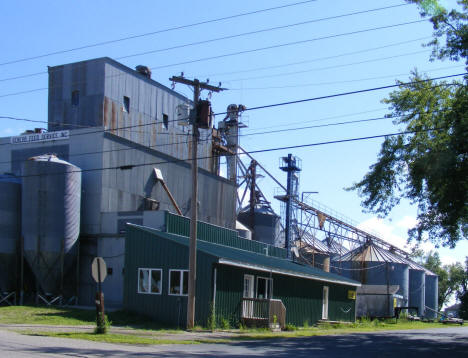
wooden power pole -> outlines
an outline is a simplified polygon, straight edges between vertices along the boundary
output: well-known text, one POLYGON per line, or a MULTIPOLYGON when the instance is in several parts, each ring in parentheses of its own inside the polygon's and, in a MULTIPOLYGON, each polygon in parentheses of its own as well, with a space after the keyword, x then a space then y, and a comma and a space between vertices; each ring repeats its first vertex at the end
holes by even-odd
POLYGON ((213 92, 219 92, 225 89, 218 86, 214 86, 210 85, 206 82, 201 82, 197 79, 191 80, 185 78, 183 76, 174 76, 169 79, 174 83, 181 83, 194 87, 194 97, 193 101, 194 109, 191 116, 192 122, 192 156, 191 160, 192 176, 191 218, 190 229, 189 265, 188 301, 187 304, 187 329, 193 329, 195 317, 195 299, 196 277, 196 250, 197 228, 198 175, 198 169, 197 146, 199 138, 198 122, 198 105, 200 93, 203 89, 213 92))

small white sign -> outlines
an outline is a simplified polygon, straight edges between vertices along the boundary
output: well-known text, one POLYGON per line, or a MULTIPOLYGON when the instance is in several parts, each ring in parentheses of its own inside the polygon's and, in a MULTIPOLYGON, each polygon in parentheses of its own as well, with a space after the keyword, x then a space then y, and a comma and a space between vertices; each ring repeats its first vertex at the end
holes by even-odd
POLYGON ((69 139, 70 133, 69 135, 69 130, 62 130, 64 131, 59 131, 40 133, 27 134, 25 135, 11 137, 11 144, 24 144, 31 143, 48 141, 61 140, 69 139))
POLYGON ((103 258, 101 257, 95 257, 92 263, 91 270, 91 272, 92 276, 97 283, 101 282, 102 283, 106 277, 107 275, 107 267, 105 262, 103 258))

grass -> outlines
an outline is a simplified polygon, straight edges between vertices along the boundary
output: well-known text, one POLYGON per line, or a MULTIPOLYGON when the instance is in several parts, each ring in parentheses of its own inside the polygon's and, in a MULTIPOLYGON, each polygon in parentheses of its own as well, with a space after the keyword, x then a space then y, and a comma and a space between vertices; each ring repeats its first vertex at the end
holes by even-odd
MULTIPOLYGON (((211 339, 209 333, 206 337, 193 339, 189 335, 186 339, 180 336, 175 339, 171 339, 170 334, 180 334, 185 331, 171 329, 155 322, 148 318, 124 311, 108 312, 109 319, 114 327, 124 327, 130 330, 119 334, 114 333, 102 334, 75 332, 59 332, 53 329, 46 329, 22 330, 18 333, 33 335, 80 339, 103 342, 134 344, 195 344, 207 342, 214 343, 226 343, 235 341, 282 338, 304 337, 330 335, 337 335, 395 330, 419 329, 448 327, 440 323, 428 323, 401 319, 397 322, 393 319, 371 321, 366 319, 350 324, 335 325, 325 324, 318 327, 305 325, 294 330, 275 333, 267 329, 248 329, 243 327, 239 330, 229 330, 232 335, 218 339, 211 339)), ((0 307, 0 324, 34 324, 52 326, 70 326, 95 325, 95 311, 71 308, 57 307, 14 306, 10 307, 0 307)), ((206 332, 207 330, 198 326, 195 331, 206 332)))
MULTIPOLYGON (((93 310, 88 310, 63 307, 9 306, 7 307, 0 307, 0 323, 5 324, 30 324, 75 326, 84 325, 95 325, 96 319, 96 312, 93 310)), ((167 328, 169 327, 157 323, 146 317, 124 311, 107 312, 108 319, 113 326, 126 327, 135 329, 158 330, 164 331, 167 333, 176 333, 181 331, 167 328)))
POLYGON ((203 340, 186 340, 164 339, 145 337, 135 335, 115 334, 111 333, 107 334, 83 333, 69 332, 56 332, 18 331, 18 333, 34 336, 42 336, 63 338, 78 339, 100 342, 124 344, 142 344, 146 345, 169 344, 198 344, 203 343, 203 340))

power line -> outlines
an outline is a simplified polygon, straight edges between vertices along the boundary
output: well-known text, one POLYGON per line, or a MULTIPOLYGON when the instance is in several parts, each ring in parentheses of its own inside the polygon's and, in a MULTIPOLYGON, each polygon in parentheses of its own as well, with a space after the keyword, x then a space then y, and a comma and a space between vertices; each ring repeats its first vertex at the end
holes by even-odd
MULTIPOLYGON (((244 154, 252 154, 295 149, 334 144, 346 143, 374 139, 389 137, 400 135, 413 134, 425 132, 436 131, 441 130, 445 128, 429 128, 429 129, 398 132, 385 134, 361 137, 313 143, 288 146, 278 147, 248 151, 244 154)), ((134 168, 164 164, 183 162, 190 162, 193 158, 179 159, 173 158, 175 159, 148 163, 133 164, 116 166, 102 167, 76 170, 72 170, 66 173, 79 172, 90 172, 108 170, 114 170, 118 169, 123 170, 129 170, 134 168)), ((63 172, 53 172, 51 173, 43 174, 25 175, 17 176, 18 178, 33 177, 49 175, 63 175, 63 172)), ((211 156, 197 157, 198 160, 217 158, 217 156, 209 155, 211 156)))
POLYGON ((432 50, 421 50, 412 52, 395 55, 360 61, 343 64, 329 66, 304 70, 274 74, 243 78, 231 79, 226 79, 222 81, 226 83, 233 82, 247 81, 261 79, 278 77, 289 76, 293 75, 306 73, 310 72, 321 71, 338 68, 351 66, 369 63, 375 62, 408 56, 424 53, 428 53, 432 50))
POLYGON ((236 18, 270 11, 277 10, 318 1, 316 0, 308 0, 306 1, 297 2, 279 6, 262 9, 249 12, 246 12, 228 16, 203 21, 185 25, 181 25, 167 28, 146 33, 129 36, 117 39, 104 41, 68 49, 55 51, 39 55, 17 59, 1 63, 0 66, 2 66, 47 57, 54 55, 72 52, 89 48, 101 46, 138 38, 140 38, 158 34, 202 25, 236 18))
MULTIPOLYGON (((220 55, 202 58, 176 63, 152 67, 150 68, 154 70, 199 62, 200 62, 245 54, 249 53, 296 45, 345 36, 390 28, 422 22, 426 20, 415 20, 417 21, 408 22, 373 28, 344 33, 337 34, 320 37, 298 41, 291 42, 273 45, 265 47, 257 48, 229 53, 220 55)), ((1 79, 0 82, 5 81, 24 78, 49 73, 46 71, 42 72, 26 75, 24 75, 1 79)), ((0 95, 0 98, 5 97, 39 91, 47 89, 48 88, 41 88, 13 93, 0 95)), ((107 76, 107 77, 120 76, 124 74, 118 74, 116 75, 107 76)), ((79 81, 74 84, 84 83, 87 81, 79 81)), ((58 88, 63 86, 53 86, 53 88, 58 88)))
MULTIPOLYGON (((319 125, 291 128, 280 130, 275 130, 260 132, 244 134, 239 134, 239 137, 243 137, 257 135, 274 134, 274 133, 295 131, 300 130, 316 128, 335 126, 352 124, 368 122, 387 119, 393 119, 397 118, 404 117, 403 115, 399 116, 387 116, 372 118, 357 120, 330 123, 319 125)), ((112 152, 118 152, 123 151, 134 150, 137 148, 119 148, 121 149, 99 150, 99 151, 71 154, 70 157, 84 156, 85 155, 102 154, 112 152)), ((137 143, 137 144, 146 148, 153 149, 159 147, 165 147, 174 145, 185 144, 189 143, 188 137, 186 141, 169 143, 151 145, 147 146, 137 143)), ((27 160, 12 160, 8 161, 0 162, 0 164, 5 164, 17 162, 24 162, 27 160)), ((418 115, 422 115, 433 114, 439 111, 432 111, 430 112, 418 113, 418 115)), ((206 138, 198 141, 200 142, 208 142, 212 140, 211 136, 206 138)))
POLYGON ((154 70, 171 67, 216 59, 245 54, 267 50, 296 45, 309 43, 311 42, 335 38, 339 37, 352 35, 374 31, 392 28, 414 24, 419 23, 426 21, 427 20, 417 20, 413 21, 377 27, 362 30, 358 30, 350 32, 331 35, 324 36, 315 38, 279 44, 258 48, 240 51, 219 55, 201 58, 172 64, 164 65, 153 67, 150 68, 154 70))
MULTIPOLYGON (((363 93, 385 89, 393 88, 403 86, 405 86, 437 80, 456 77, 466 75, 468 74, 467 71, 463 73, 438 77, 417 81, 403 83, 403 82, 397 84, 377 87, 365 89, 346 92, 304 99, 285 102, 254 107, 247 108, 243 111, 249 111, 270 108, 287 105, 296 104, 313 101, 332 98, 349 95, 363 93)), ((221 115, 229 113, 227 112, 222 112, 218 113, 215 113, 215 115, 221 115)), ((440 84, 433 87, 437 87, 445 85, 454 85, 452 84, 440 84)))
POLYGON ((384 10, 404 6, 409 4, 399 4, 397 5, 384 7, 365 10, 327 17, 294 23, 285 25, 272 27, 226 36, 205 40, 198 41, 174 46, 141 52, 129 55, 116 58, 118 59, 122 59, 134 57, 156 53, 198 45, 203 44, 225 40, 246 36, 267 32, 285 29, 319 22, 351 16, 384 10))
MULTIPOLYGON (((250 111, 288 105, 302 103, 319 100, 332 98, 349 95, 363 93, 385 89, 393 88, 402 86, 406 86, 415 84, 456 77, 468 74, 467 71, 463 73, 450 75, 431 78, 417 81, 407 82, 401 82, 397 84, 352 91, 316 97, 285 102, 271 104, 254 107, 247 108, 243 111, 250 111)), ((112 129, 105 129, 99 130, 92 132, 88 132, 85 134, 94 133, 105 132, 109 132, 145 126, 154 125, 154 121, 149 123, 141 124, 119 127, 112 129)), ((443 86, 450 86, 455 84, 451 83, 447 84, 443 83, 432 86, 433 88, 443 86)), ((229 112, 220 112, 214 114, 215 116, 220 115, 226 114, 229 112)), ((82 135, 86 133, 76 133, 73 135, 82 135)), ((174 120, 169 121, 171 122, 178 121, 178 119, 174 120)), ((23 119, 17 118, 19 120, 23 119)))
POLYGON ((386 45, 375 47, 354 51, 341 53, 335 55, 320 57, 312 59, 305 60, 276 65, 260 67, 253 68, 245 70, 239 70, 220 73, 208 74, 203 75, 199 77, 210 77, 221 76, 240 73, 256 72, 264 70, 286 67, 315 62, 337 58, 341 58, 347 56, 368 52, 402 45, 429 39, 432 37, 420 37, 420 38, 392 43, 386 45))
MULTIPOLYGON (((231 88, 228 90, 232 91, 255 90, 283 89, 286 88, 291 88, 310 87, 315 86, 334 85, 339 84, 359 82, 372 80, 385 79, 394 77, 399 76, 407 76, 412 73, 401 73, 395 74, 382 76, 378 76, 365 78, 346 80, 339 81, 321 82, 301 84, 291 85, 277 86, 257 87, 253 87, 231 88)), ((421 70, 422 73, 434 72, 443 70, 461 68, 465 68, 465 65, 458 65, 456 66, 451 66, 443 67, 427 70, 421 70)))

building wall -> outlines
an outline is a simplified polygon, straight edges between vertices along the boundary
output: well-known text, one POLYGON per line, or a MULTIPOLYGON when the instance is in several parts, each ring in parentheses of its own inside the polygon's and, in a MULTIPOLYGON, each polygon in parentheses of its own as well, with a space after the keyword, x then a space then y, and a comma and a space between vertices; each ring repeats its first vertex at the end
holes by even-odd
MULTIPOLYGON (((184 215, 190 215, 191 195, 191 165, 185 162, 177 161, 161 152, 137 144, 110 134, 105 134, 103 161, 103 166, 107 168, 113 168, 125 165, 135 165, 133 169, 125 170, 113 169, 102 171, 102 189, 101 208, 102 212, 113 211, 130 211, 143 210, 145 196, 159 201, 159 210, 165 210, 176 212, 167 194, 160 183, 155 180, 154 168, 160 169, 166 183, 184 215)), ((199 220, 225 227, 235 228, 235 202, 236 188, 233 183, 221 177, 214 175, 207 171, 200 169, 198 181, 198 210, 199 220)))
MULTIPOLYGON (((177 119, 177 109, 179 105, 191 106, 191 100, 151 79, 109 58, 105 57, 96 59, 53 67, 49 68, 49 130, 74 129, 85 126, 102 127, 114 134, 139 144, 153 148, 179 159, 187 159, 191 157, 190 126, 180 125, 177 119), (79 102, 76 106, 72 102, 72 94, 75 90, 79 92, 79 102), (124 97, 129 99, 129 109, 125 108, 124 97)), ((201 139, 198 146, 198 157, 205 159, 199 159, 199 167, 214 172, 216 158, 212 158, 211 129, 201 130, 201 139)))
MULTIPOLYGON (((166 240, 159 240, 149 233, 133 230, 126 240, 125 251, 124 308, 153 318, 159 322, 172 326, 186 327, 187 310, 187 296, 172 296, 168 294, 169 280, 169 269, 188 269, 188 247, 166 240), (153 268, 162 269, 162 291, 161 295, 138 293, 138 268, 153 268)), ((206 326, 206 320, 209 316, 212 297, 212 272, 213 258, 198 251, 197 257, 196 311, 195 316, 196 324, 206 326)))
MULTIPOLYGON (((351 286, 347 286, 334 284, 282 275, 272 274, 273 284, 273 298, 281 300, 286 308, 286 323, 302 326, 306 323, 313 324, 322 318, 322 300, 323 286, 329 286, 329 320, 344 321, 354 321, 355 315, 355 301, 347 298, 348 290, 356 290, 351 286)), ((240 321, 241 313, 241 302, 243 294, 243 278, 245 274, 254 275, 256 280, 254 289, 256 293, 257 277, 271 277, 265 272, 217 265, 216 315, 229 320, 232 324, 236 324, 240 321)))

